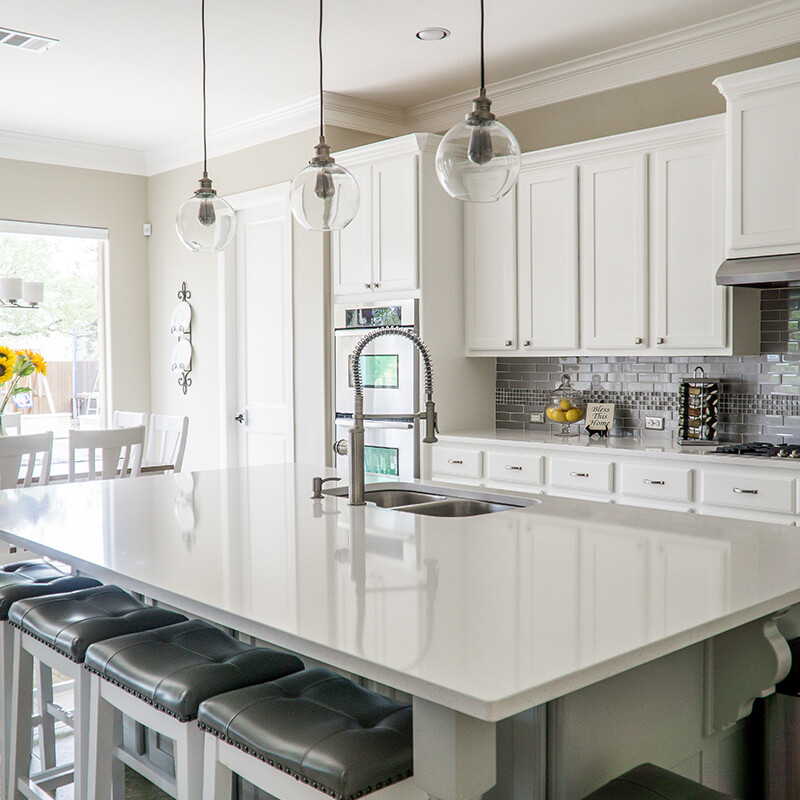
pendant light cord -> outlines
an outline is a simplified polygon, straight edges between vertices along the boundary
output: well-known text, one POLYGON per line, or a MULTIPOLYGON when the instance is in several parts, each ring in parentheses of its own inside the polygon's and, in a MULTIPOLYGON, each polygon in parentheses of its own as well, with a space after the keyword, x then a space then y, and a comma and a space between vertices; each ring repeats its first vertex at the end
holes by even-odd
POLYGON ((480 0, 481 15, 480 30, 481 49, 480 50, 480 84, 481 94, 485 94, 485 69, 484 46, 484 0, 480 0))
POLYGON ((323 99, 323 0, 319 1, 319 26, 318 41, 319 63, 319 86, 320 108, 320 138, 324 139, 323 99))
POLYGON ((205 22, 205 0, 201 0, 201 26, 202 48, 202 87, 203 109, 203 149, 204 153, 203 160, 203 176, 207 178, 207 122, 206 99, 206 45, 205 22))

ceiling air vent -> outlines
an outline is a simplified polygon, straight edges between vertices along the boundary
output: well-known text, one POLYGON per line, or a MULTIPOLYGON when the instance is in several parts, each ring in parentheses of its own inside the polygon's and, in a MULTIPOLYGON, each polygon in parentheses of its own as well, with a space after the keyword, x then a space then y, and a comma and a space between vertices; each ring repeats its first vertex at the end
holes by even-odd
POLYGON ((59 40, 12 30, 0 28, 0 44, 9 46, 38 53, 44 52, 59 42, 59 40))

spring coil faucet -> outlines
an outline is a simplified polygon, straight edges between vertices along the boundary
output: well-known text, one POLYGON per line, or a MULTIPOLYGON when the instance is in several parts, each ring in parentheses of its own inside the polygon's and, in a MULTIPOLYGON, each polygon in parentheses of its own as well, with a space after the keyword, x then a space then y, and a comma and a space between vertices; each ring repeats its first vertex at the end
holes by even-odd
POLYGON ((394 326, 387 326, 372 330, 361 338, 354 348, 351 358, 351 372, 355 391, 353 425, 349 433, 349 444, 341 440, 334 444, 335 451, 341 455, 350 454, 349 473, 349 505, 364 505, 365 460, 364 455, 364 419, 385 419, 384 415, 364 414, 363 407, 363 388, 360 359, 365 346, 378 337, 390 335, 396 335, 409 339, 415 346, 423 359, 424 373, 425 411, 408 415, 425 420, 426 427, 423 442, 434 443, 438 441, 436 434, 436 417, 435 406, 432 398, 433 388, 432 361, 427 347, 415 330, 394 326))

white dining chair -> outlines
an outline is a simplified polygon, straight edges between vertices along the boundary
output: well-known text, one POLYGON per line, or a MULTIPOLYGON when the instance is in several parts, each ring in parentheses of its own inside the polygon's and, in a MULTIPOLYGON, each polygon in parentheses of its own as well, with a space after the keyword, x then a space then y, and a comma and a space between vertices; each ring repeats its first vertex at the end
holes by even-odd
POLYGON ((23 457, 27 456, 27 464, 21 485, 25 487, 31 486, 33 479, 38 454, 42 454, 38 480, 38 485, 45 485, 49 482, 53 440, 53 431, 48 431, 43 433, 0 437, 0 489, 4 490, 18 487, 23 457))
POLYGON ((113 411, 111 428, 124 428, 135 427, 141 425, 145 425, 145 441, 143 445, 143 452, 147 453, 147 439, 148 435, 147 430, 148 420, 148 416, 146 412, 133 412, 127 411, 115 410, 113 411))
POLYGON ((2 416, 3 427, 7 434, 13 432, 16 434, 21 434, 22 417, 22 413, 11 413, 5 412, 2 416))
POLYGON ((188 416, 174 416, 158 414, 152 414, 150 420, 147 454, 145 461, 147 465, 162 464, 172 464, 175 472, 180 472, 186 447, 189 420, 188 416))
POLYGON ((113 429, 87 430, 69 430, 69 450, 68 481, 73 482, 81 478, 76 469, 76 450, 88 450, 88 480, 121 478, 138 476, 141 468, 145 430, 143 425, 113 429), (96 466, 97 450, 101 451, 102 467, 99 472, 96 466))

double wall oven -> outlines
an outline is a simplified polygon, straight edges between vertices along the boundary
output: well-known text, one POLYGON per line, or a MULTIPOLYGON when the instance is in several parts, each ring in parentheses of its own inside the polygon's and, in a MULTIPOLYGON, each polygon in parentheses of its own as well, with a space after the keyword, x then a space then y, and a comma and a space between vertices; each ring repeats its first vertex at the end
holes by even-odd
MULTIPOLYGON (((410 340, 397 336, 383 336, 368 344, 360 358, 365 413, 381 415, 383 420, 365 420, 365 472, 407 479, 419 476, 419 440, 418 422, 413 416, 419 409, 419 361, 416 349, 410 340)), ((380 305, 355 303, 335 305, 334 312, 335 439, 347 439, 353 416, 354 392, 352 376, 352 352, 361 337, 372 328, 387 326, 400 326, 418 330, 418 300, 411 300, 390 301, 380 305)), ((343 474, 347 474, 348 456, 336 455, 336 466, 343 474)))

